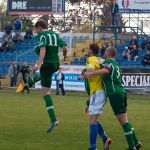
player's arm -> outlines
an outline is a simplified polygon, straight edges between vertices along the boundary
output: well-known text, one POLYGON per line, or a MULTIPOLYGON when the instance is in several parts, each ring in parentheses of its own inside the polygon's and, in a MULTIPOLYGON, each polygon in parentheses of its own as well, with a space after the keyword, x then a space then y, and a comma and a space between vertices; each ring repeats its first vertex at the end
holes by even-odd
POLYGON ((45 36, 43 35, 41 35, 39 39, 39 42, 37 46, 40 50, 39 54, 39 58, 36 70, 39 70, 40 69, 44 59, 45 58, 46 50, 47 41, 45 36))
POLYGON ((63 51, 63 55, 65 59, 66 58, 68 49, 67 46, 62 46, 64 47, 61 47, 63 51))
POLYGON ((66 58, 68 49, 67 47, 67 43, 61 38, 59 36, 59 46, 62 48, 63 52, 64 60, 66 58))
POLYGON ((37 41, 37 43, 35 47, 34 48, 35 52, 39 54, 39 49, 43 48, 41 47, 46 47, 47 43, 46 37, 44 35, 40 35, 36 37, 37 41))
POLYGON ((40 50, 40 54, 37 67, 37 70, 40 69, 44 59, 46 51, 46 47, 42 47, 40 50))
POLYGON ((101 75, 101 76, 106 74, 110 74, 109 73, 111 69, 110 67, 105 67, 105 68, 95 71, 85 73, 84 76, 85 78, 89 78, 89 77, 97 75, 101 75))

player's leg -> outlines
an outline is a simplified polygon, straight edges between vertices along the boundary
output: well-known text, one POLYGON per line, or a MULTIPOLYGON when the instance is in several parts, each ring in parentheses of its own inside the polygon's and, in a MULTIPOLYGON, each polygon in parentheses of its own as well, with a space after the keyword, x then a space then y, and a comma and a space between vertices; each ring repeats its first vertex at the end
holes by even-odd
POLYGON ((96 150, 96 141, 98 133, 98 131, 97 120, 99 115, 93 115, 91 114, 89 118, 90 133, 90 150, 96 150))
POLYGON ((126 100, 126 95, 125 93, 121 93, 116 95, 110 96, 109 95, 110 103, 115 114, 118 120, 124 131, 124 134, 126 138, 129 148, 129 150, 134 150, 135 148, 136 150, 135 145, 133 138, 133 133, 131 129, 130 125, 128 121, 126 110, 127 105, 126 100))
POLYGON ((90 117, 89 121, 90 119, 90 148, 96 148, 96 139, 98 134, 100 135, 103 140, 104 144, 104 150, 108 150, 109 149, 109 145, 108 143, 106 147, 106 142, 108 138, 107 137, 104 130, 102 125, 101 123, 97 121, 99 114, 101 114, 103 112, 103 108, 105 104, 106 100, 105 102, 105 95, 104 91, 96 91, 90 98, 89 113, 90 117))
POLYGON ((44 98, 43 96, 45 102, 47 111, 50 119, 51 121, 50 126, 47 131, 48 132, 52 131, 52 130, 58 123, 58 122, 55 115, 53 101, 51 96, 50 95, 50 89, 52 81, 52 74, 56 71, 58 70, 56 69, 60 67, 58 66, 57 66, 50 64, 43 64, 40 71, 41 77, 41 84, 43 88, 43 94, 44 98))
MULTIPOLYGON (((111 139, 107 137, 106 133, 101 123, 102 122, 97 121, 98 133, 101 138, 102 138, 104 146, 104 150, 108 150, 109 148, 110 143, 111 145, 112 140, 111 139)), ((96 108, 100 110, 99 113, 101 114, 103 111, 104 106, 106 103, 106 96, 104 91, 102 89, 101 91, 97 91, 98 95, 97 93, 97 100, 98 98, 97 105, 98 107, 96 108)))
POLYGON ((88 79, 86 79, 85 84, 85 89, 89 97, 86 102, 86 106, 84 108, 84 114, 85 116, 88 115, 88 111, 90 102, 90 88, 89 84, 88 79))
POLYGON ((29 87, 31 87, 37 82, 41 80, 40 73, 40 71, 36 71, 34 74, 34 76, 32 77, 29 76, 28 83, 29 87))

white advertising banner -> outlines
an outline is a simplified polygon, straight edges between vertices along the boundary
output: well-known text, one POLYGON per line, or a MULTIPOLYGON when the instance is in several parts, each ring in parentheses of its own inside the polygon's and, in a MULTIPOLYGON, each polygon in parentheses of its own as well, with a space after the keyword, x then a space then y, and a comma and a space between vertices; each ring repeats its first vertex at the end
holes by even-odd
POLYGON ((150 0, 118 0, 118 4, 119 6, 120 12, 124 12, 122 11, 126 12, 131 11, 132 12, 133 11, 134 12, 139 11, 144 13, 149 12, 150 12, 150 0))
MULTIPOLYGON (((82 71, 85 67, 86 66, 82 66, 68 65, 62 65, 61 67, 65 77, 64 84, 64 88, 65 90, 76 91, 85 91, 84 82, 84 80, 78 80, 78 76, 80 75, 82 71)), ((52 84, 51 88, 54 89, 56 89, 55 74, 54 74, 52 78, 52 84)), ((35 84, 35 88, 41 88, 40 82, 39 82, 35 84)))

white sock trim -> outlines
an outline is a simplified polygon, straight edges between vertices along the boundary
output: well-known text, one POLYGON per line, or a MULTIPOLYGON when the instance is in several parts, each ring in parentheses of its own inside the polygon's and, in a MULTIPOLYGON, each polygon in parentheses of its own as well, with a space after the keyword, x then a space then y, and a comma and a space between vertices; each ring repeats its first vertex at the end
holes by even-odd
POLYGON ((47 107, 47 111, 48 110, 54 109, 54 106, 51 106, 47 107))

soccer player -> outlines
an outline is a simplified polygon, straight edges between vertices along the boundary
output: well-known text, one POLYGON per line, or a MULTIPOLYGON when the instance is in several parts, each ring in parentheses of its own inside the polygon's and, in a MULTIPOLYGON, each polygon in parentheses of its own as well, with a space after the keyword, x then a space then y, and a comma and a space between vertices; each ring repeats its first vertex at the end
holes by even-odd
POLYGON ((48 113, 49 116, 51 121, 50 126, 47 131, 47 133, 53 130, 53 129, 59 122, 56 118, 54 111, 54 108, 52 99, 50 95, 50 91, 52 80, 52 74, 58 70, 59 68, 59 60, 58 51, 60 46, 63 50, 64 57, 66 56, 67 52, 67 44, 62 40, 58 34, 52 31, 48 30, 48 27, 45 21, 41 19, 36 22, 35 27, 37 34, 36 38, 38 42, 38 43, 35 48, 35 52, 39 55, 39 58, 38 63, 36 69, 39 70, 40 70, 40 78, 36 78, 32 80, 32 83, 36 82, 36 79, 39 80, 41 79, 41 83, 45 102, 48 113))
POLYGON ((99 70, 97 70, 93 72, 89 72, 84 74, 85 77, 89 77, 89 78, 99 75, 103 76, 103 80, 106 93, 106 94, 108 97, 112 108, 116 116, 124 131, 125 136, 129 147, 129 150, 138 150, 141 148, 141 144, 138 139, 135 133, 135 131, 132 125, 128 120, 126 111, 127 105, 127 96, 124 87, 122 86, 121 79, 121 74, 118 65, 115 60, 116 52, 117 52, 115 48, 114 47, 110 47, 105 51, 105 55, 106 59, 103 64, 103 68, 99 70))
MULTIPOLYGON (((90 97, 89 112, 89 116, 90 134, 90 146, 89 150, 96 150, 96 141, 98 133, 103 140, 104 146, 104 150, 109 150, 109 144, 111 144, 111 139, 107 137, 102 125, 98 120, 99 115, 103 112, 103 108, 106 102, 105 92, 104 92, 103 88, 102 77, 101 77, 97 75, 89 78, 90 92, 90 97)), ((87 72, 92 72, 96 70, 99 70, 103 61, 104 61, 102 58, 98 57, 99 50, 99 46, 96 44, 91 44, 89 47, 89 48, 88 52, 90 56, 87 60, 86 69, 87 67, 87 72)), ((85 77, 83 76, 79 77, 81 78, 81 79, 85 77)))

